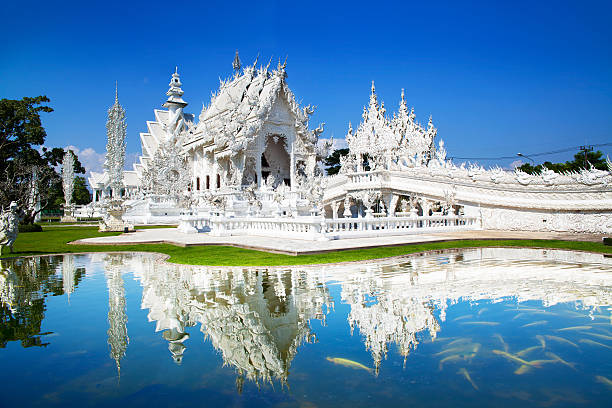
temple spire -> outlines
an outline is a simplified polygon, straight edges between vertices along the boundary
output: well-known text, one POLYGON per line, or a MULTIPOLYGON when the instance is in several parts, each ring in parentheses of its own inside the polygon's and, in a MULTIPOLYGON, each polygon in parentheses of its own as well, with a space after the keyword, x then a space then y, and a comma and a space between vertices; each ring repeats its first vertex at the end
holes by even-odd
POLYGON ((118 103, 118 83, 116 79, 115 83, 116 81, 115 86, 116 84, 115 89, 115 103, 118 103))
POLYGON ((241 68, 241 62, 239 56, 238 50, 236 50, 235 56, 233 62, 232 61, 232 66, 235 72, 238 73, 238 72, 241 68))
POLYGON ((378 106, 376 93, 374 81, 372 81, 371 91, 370 100, 370 110, 372 110, 374 108, 378 109, 378 106))
POLYGON ((182 84, 180 80, 180 76, 178 72, 178 67, 175 67, 175 71, 172 75, 169 85, 170 87, 166 94, 168 97, 167 101, 161 106, 171 108, 183 108, 189 104, 183 100, 181 95, 185 94, 181 88, 182 84))

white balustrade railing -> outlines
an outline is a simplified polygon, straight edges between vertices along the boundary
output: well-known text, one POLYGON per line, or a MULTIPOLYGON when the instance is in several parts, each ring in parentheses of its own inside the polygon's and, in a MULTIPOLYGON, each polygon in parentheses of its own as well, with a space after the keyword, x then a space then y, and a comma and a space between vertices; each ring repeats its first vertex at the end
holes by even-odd
POLYGON ((451 215, 446 216, 392 217, 356 218, 346 218, 326 220, 326 227, 325 232, 329 238, 337 238, 362 236, 399 235, 439 230, 472 229, 479 228, 479 219, 476 217, 470 217, 451 215))
POLYGON ((322 217, 256 217, 238 217, 234 218, 221 216, 205 217, 194 215, 181 215, 178 230, 186 233, 210 231, 211 235, 219 236, 250 235, 317 240, 382 236, 389 235, 400 235, 447 230, 468 229, 476 229, 480 227, 479 218, 453 215, 417 217, 374 217, 326 219, 322 217))
POLYGON ((191 233, 208 232, 212 231, 211 230, 210 216, 200 216, 196 214, 182 214, 179 218, 179 224, 177 228, 180 232, 187 233, 191 233))
POLYGON ((369 171, 367 172, 360 172, 348 174, 346 175, 348 179, 349 183, 360 184, 364 184, 383 181, 384 177, 384 171, 369 171))

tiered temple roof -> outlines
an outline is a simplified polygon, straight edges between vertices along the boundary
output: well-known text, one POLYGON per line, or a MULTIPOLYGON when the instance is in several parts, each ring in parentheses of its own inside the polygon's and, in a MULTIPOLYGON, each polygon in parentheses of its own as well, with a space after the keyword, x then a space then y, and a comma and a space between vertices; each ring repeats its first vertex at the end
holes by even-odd
POLYGON ((286 64, 279 63, 276 70, 269 70, 269 64, 265 67, 255 68, 255 64, 245 67, 241 74, 238 69, 233 77, 225 81, 221 81, 220 88, 213 96, 209 106, 202 109, 197 126, 189 134, 185 146, 189 148, 194 148, 200 146, 212 146, 216 152, 230 151, 237 152, 246 148, 259 132, 266 121, 272 119, 270 115, 279 97, 283 97, 295 121, 293 125, 306 150, 313 151, 316 143, 316 135, 308 129, 309 116, 315 111, 310 107, 300 108, 286 82, 286 64))

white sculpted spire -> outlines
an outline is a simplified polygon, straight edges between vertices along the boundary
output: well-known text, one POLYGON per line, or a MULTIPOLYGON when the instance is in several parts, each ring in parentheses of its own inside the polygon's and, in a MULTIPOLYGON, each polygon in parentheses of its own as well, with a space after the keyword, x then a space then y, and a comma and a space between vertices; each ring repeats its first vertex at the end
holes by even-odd
POLYGON ((241 62, 239 56, 238 50, 236 50, 235 56, 233 61, 232 66, 236 74, 237 76, 241 67, 241 62))
POLYGON ((68 208, 71 206, 72 200, 72 196, 74 188, 74 156, 71 150, 67 150, 63 157, 62 166, 62 181, 65 203, 65 207, 68 208))
POLYGON ((180 80, 180 76, 178 73, 178 67, 175 67, 175 71, 172 75, 169 85, 170 87, 166 94, 168 97, 167 101, 162 105, 168 108, 172 112, 176 111, 177 109, 186 107, 188 104, 181 98, 184 92, 181 88, 182 84, 180 80))
POLYGON ((113 197, 119 197, 123 183, 123 172, 125 160, 126 138, 126 130, 127 126, 125 122, 125 109, 119 104, 117 86, 116 87, 115 102, 112 107, 108 109, 108 117, 106 125, 107 134, 106 157, 104 165, 105 169, 109 175, 110 185, 113 191, 113 197))
POLYGON ((115 361, 119 379, 120 377, 120 364, 121 360, 125 355, 129 341, 127 330, 127 318, 125 292, 124 283, 121 272, 121 258, 109 256, 105 262, 106 270, 105 272, 107 283, 109 302, 108 321, 109 325, 107 342, 110 348, 110 357, 115 361))
POLYGON ((165 125, 165 129, 167 133, 168 140, 175 142, 179 139, 180 133, 187 128, 186 127, 183 110, 187 105, 189 104, 182 99, 184 92, 181 88, 182 84, 178 72, 178 67, 176 67, 169 84, 170 88, 166 93, 168 97, 167 101, 162 106, 169 109, 168 121, 165 125))

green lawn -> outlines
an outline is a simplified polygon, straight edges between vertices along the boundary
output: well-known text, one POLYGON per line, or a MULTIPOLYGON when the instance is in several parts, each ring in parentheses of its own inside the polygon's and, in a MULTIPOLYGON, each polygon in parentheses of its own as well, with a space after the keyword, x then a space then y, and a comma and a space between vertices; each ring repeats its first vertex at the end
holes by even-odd
POLYGON ((67 243, 75 240, 92 237, 115 235, 120 233, 98 233, 97 227, 43 226, 43 232, 21 233, 16 241, 13 254, 9 254, 7 248, 3 248, 2 257, 36 255, 56 253, 97 252, 128 251, 155 252, 169 255, 171 262, 183 264, 226 266, 270 266, 312 264, 342 262, 374 259, 441 249, 475 247, 529 247, 566 249, 605 253, 612 253, 612 247, 600 243, 573 241, 547 240, 470 240, 430 243, 329 252, 321 254, 289 256, 226 246, 205 246, 181 247, 169 244, 103 245, 68 245, 67 243))

